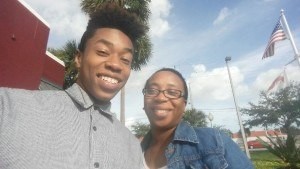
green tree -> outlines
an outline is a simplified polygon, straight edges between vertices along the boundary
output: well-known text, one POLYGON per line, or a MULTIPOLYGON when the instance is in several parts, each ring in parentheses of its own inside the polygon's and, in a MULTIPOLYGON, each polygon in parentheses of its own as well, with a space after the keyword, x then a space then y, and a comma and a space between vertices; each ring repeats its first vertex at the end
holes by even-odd
MULTIPOLYGON (((89 15, 90 15, 95 11, 101 7, 104 3, 109 2, 114 2, 125 8, 129 11, 135 13, 144 24, 148 27, 148 22, 150 11, 148 5, 151 0, 92 0, 82 0, 81 5, 82 11, 89 15)), ((50 48, 48 50, 59 58, 65 62, 65 76, 63 88, 65 89, 69 87, 76 82, 77 76, 77 72, 74 61, 74 56, 76 52, 77 45, 75 40, 69 40, 63 47, 58 49, 50 48)), ((134 54, 136 59, 133 60, 132 67, 133 70, 140 70, 142 65, 146 65, 151 55, 152 44, 150 43, 150 39, 148 35, 145 36, 137 40, 136 48, 134 54)))
MULTIPOLYGON (((245 136, 246 138, 250 136, 251 134, 250 128, 244 128, 245 136)), ((241 128, 238 132, 239 135, 242 136, 241 128)), ((244 126, 244 125, 243 124, 243 126, 244 126)))
POLYGON ((213 128, 215 128, 222 132, 226 134, 227 136, 232 137, 232 133, 233 134, 231 130, 226 128, 222 125, 214 125, 213 128))
POLYGON ((130 127, 132 127, 132 131, 133 131, 136 137, 141 138, 139 137, 143 137, 148 133, 146 132, 150 131, 150 124, 139 122, 137 122, 130 127))
POLYGON ((52 48, 48 48, 49 53, 50 52, 63 61, 64 61, 65 65, 65 72, 63 89, 65 89, 71 86, 76 81, 77 77, 77 70, 75 66, 74 57, 77 50, 77 45, 76 40, 68 40, 65 45, 61 48, 56 49, 52 48))
MULTIPOLYGON (((101 8, 104 3, 108 2, 112 2, 116 3, 123 8, 124 8, 129 11, 136 14, 143 24, 148 27, 148 22, 150 14, 149 4, 150 0, 82 0, 80 6, 81 4, 82 11, 89 15, 101 8)), ((132 69, 135 70, 140 70, 142 65, 146 65, 151 55, 152 43, 151 45, 150 39, 148 35, 146 35, 137 40, 136 48, 134 52, 135 59, 132 64, 132 69)))
POLYGON ((274 126, 279 126, 283 128, 286 133, 291 126, 295 124, 299 127, 300 123, 300 83, 291 82, 288 86, 282 89, 277 92, 268 94, 265 92, 260 92, 260 98, 257 104, 249 102, 250 108, 244 108, 241 110, 243 114, 248 116, 250 118, 245 123, 251 127, 254 126, 261 126, 265 127, 273 125, 274 126))
POLYGON ((187 109, 184 114, 183 119, 183 121, 185 121, 192 125, 192 126, 201 127, 206 127, 207 125, 206 116, 203 111, 194 109, 194 108, 190 109, 187 109))

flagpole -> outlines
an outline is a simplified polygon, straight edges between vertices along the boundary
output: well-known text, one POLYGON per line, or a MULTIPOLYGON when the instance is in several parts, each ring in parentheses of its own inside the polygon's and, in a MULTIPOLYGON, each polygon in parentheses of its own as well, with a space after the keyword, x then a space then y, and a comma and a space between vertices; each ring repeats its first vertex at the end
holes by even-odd
POLYGON ((244 146, 245 151, 248 158, 251 159, 251 158, 248 147, 247 142, 247 141, 244 129, 241 118, 241 116, 237 102, 235 95, 235 91, 234 89, 232 80, 230 70, 228 64, 228 63, 231 59, 231 57, 227 56, 225 59, 226 64, 228 73, 231 86, 233 97, 236 109, 236 111, 239 123, 242 136, 242 138, 244 146))
POLYGON ((281 17, 285 26, 287 33, 290 39, 290 41, 294 50, 295 54, 295 58, 298 62, 300 68, 300 62, 299 53, 294 41, 293 37, 290 31, 289 26, 286 19, 284 14, 284 10, 282 8, 281 13, 281 17))

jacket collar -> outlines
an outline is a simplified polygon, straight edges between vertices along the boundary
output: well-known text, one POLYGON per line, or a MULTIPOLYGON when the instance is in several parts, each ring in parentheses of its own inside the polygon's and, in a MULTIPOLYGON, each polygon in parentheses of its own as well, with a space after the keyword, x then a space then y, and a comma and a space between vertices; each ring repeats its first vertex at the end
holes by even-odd
POLYGON ((85 109, 88 109, 92 107, 93 106, 96 108, 100 108, 102 111, 103 112, 111 116, 113 116, 113 114, 114 113, 110 112, 111 104, 112 103, 110 103, 103 105, 95 104, 87 93, 76 83, 74 83, 70 88, 66 89, 66 93, 78 104, 85 109))
POLYGON ((172 140, 177 141, 182 141, 194 143, 199 143, 198 138, 197 140, 197 135, 193 127, 189 124, 185 122, 181 121, 178 125, 175 131, 174 139, 172 140))
MULTIPOLYGON (((172 142, 178 142, 176 141, 186 142, 195 143, 199 143, 196 133, 193 127, 189 124, 185 122, 181 121, 178 125, 175 131, 174 137, 172 142)), ((145 136, 142 141, 141 144, 143 150, 146 150, 150 144, 152 138, 151 131, 149 131, 145 136)))

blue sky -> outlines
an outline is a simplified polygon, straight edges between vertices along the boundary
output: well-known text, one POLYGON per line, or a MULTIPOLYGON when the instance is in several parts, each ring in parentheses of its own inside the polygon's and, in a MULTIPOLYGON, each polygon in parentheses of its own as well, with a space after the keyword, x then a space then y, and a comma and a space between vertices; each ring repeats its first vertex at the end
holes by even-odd
MULTIPOLYGON (((297 47, 300 45, 300 1, 288 0, 245 0, 241 1, 235 0, 226 1, 222 0, 152 0, 150 7, 152 13, 150 21, 150 34, 153 45, 152 56, 149 63, 138 72, 133 71, 125 89, 126 93, 125 108, 127 127, 136 121, 148 122, 143 109, 143 98, 141 91, 146 80, 153 72, 163 67, 174 67, 182 73, 188 82, 191 89, 191 98, 188 107, 192 105, 196 108, 202 110, 207 114, 212 113, 214 117, 213 124, 221 125, 235 132, 239 131, 239 127, 225 61, 225 56, 231 56, 233 60, 229 62, 235 92, 239 107, 247 107, 249 101, 257 103, 259 91, 266 90, 283 69, 284 65, 294 58, 294 52, 289 40, 276 43, 275 56, 264 60, 261 59, 271 33, 280 15, 280 10, 284 9, 286 18, 288 22, 297 47)), ((49 23, 51 29, 48 43, 48 47, 62 47, 67 40, 74 39, 79 40, 86 26, 88 18, 81 11, 79 6, 80 0, 23 0, 28 4, 49 23)), ((289 80, 300 81, 300 68, 296 61, 286 67, 287 76, 289 80)), ((112 111, 119 116, 120 108, 120 98, 118 94, 113 101, 112 111)), ((242 117, 243 121, 248 117, 242 117)))

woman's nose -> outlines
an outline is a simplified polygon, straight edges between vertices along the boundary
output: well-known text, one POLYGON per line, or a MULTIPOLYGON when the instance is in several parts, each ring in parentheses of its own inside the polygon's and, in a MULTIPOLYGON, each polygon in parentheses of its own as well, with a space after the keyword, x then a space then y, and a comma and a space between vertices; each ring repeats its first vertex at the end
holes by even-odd
POLYGON ((165 101, 169 99, 165 96, 163 91, 159 91, 161 92, 154 98, 160 101, 165 101))

